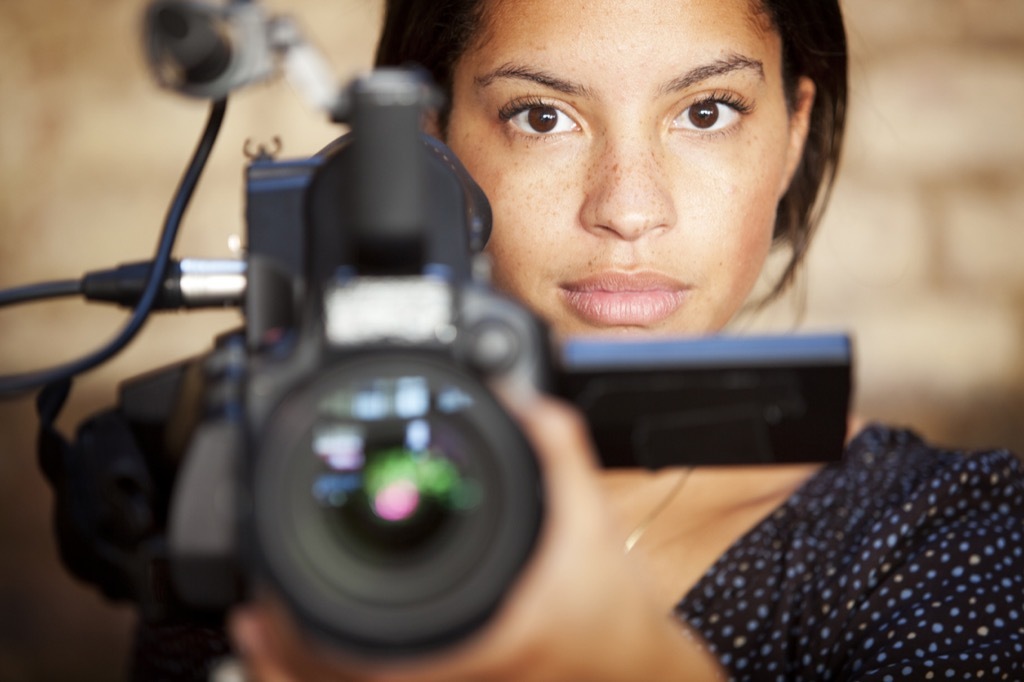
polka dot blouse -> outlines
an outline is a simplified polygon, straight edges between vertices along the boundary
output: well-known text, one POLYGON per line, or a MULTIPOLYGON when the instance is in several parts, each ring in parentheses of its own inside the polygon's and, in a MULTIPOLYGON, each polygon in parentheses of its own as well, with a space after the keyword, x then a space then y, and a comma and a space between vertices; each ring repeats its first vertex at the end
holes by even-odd
POLYGON ((1024 680, 1024 466, 1008 451, 969 453, 933 449, 908 432, 874 426, 861 433, 849 447, 843 462, 824 468, 784 504, 729 549, 676 607, 676 615, 700 632, 734 680, 825 681, 1024 680))

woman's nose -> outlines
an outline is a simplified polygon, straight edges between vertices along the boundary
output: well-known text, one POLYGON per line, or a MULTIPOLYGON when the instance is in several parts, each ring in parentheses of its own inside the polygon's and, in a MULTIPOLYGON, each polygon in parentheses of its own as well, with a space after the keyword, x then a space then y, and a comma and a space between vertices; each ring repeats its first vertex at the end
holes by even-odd
POLYGON ((586 179, 585 195, 580 217, 584 227, 589 231, 631 241, 636 240, 650 233, 671 228, 676 222, 675 202, 672 195, 664 149, 655 141, 626 140, 607 143, 596 151, 586 179))

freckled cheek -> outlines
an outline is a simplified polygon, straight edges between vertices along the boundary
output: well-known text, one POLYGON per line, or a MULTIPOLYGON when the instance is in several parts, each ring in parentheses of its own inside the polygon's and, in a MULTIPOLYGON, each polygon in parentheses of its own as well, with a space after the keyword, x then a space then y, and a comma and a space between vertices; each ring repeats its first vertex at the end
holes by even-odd
POLYGON ((518 238, 514 235, 516 231, 512 226, 515 221, 501 220, 496 219, 486 251, 490 258, 494 283, 498 288, 510 293, 521 293, 526 286, 529 263, 536 258, 536 247, 523 235, 518 238))
POLYGON ((746 278, 749 282, 755 280, 760 273, 771 247, 773 223, 766 221, 760 216, 759 224, 752 224, 739 233, 740 241, 738 249, 745 262, 746 278))
POLYGON ((450 145, 490 201, 493 222, 486 250, 491 261, 493 284, 499 289, 535 306, 539 305, 538 298, 547 288, 543 286, 546 271, 557 270, 556 266, 550 265, 552 249, 547 242, 552 237, 544 232, 551 219, 549 201, 552 172, 546 164, 532 163, 515 149, 503 135, 468 114, 458 121, 453 114, 451 129, 463 132, 458 138, 450 140, 450 145))
POLYGON ((704 256, 697 256, 709 270, 716 289, 733 294, 745 294, 745 289, 756 281, 770 248, 776 208, 776 185, 770 171, 761 158, 753 158, 749 153, 738 156, 734 163, 707 163, 697 176, 689 175, 693 182, 682 200, 687 206, 682 217, 684 230, 689 233, 693 247, 700 249, 704 256))
POLYGON ((550 233, 544 229, 549 217, 528 183, 521 182, 522 176, 509 167, 479 181, 486 194, 493 198, 491 202, 493 221, 491 236, 488 242, 487 251, 491 260, 495 285, 508 292, 524 296, 535 286, 542 266, 548 257, 550 233))
POLYGON ((734 281, 732 286, 744 297, 756 281, 771 248, 777 202, 774 187, 767 183, 736 188, 734 196, 735 213, 730 250, 731 254, 724 254, 733 264, 734 281))
POLYGON ((552 261, 552 248, 542 237, 529 231, 516 228, 506 229, 510 225, 506 224, 497 227, 489 249, 495 286, 507 292, 515 294, 530 302, 546 289, 545 285, 551 277, 547 274, 554 269, 552 261))
POLYGON ((489 168, 479 174, 477 180, 491 200, 493 219, 492 233, 487 250, 491 258, 497 284, 503 288, 523 292, 545 276, 545 272, 556 268, 558 254, 566 251, 565 245, 559 243, 567 233, 566 226, 572 218, 566 188, 559 183, 557 174, 553 174, 550 168, 512 164, 498 168, 489 168))

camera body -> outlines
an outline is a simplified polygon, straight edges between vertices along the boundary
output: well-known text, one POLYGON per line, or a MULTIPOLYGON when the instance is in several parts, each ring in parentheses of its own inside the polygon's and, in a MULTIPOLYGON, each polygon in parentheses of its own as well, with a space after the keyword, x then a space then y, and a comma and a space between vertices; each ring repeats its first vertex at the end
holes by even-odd
POLYGON ((541 476, 528 443, 486 385, 499 381, 536 391, 550 374, 547 333, 533 316, 473 278, 474 245, 489 222, 485 199, 446 147, 418 132, 427 89, 413 74, 385 71, 356 82, 351 90, 352 133, 313 159, 297 163, 257 159, 249 166, 249 263, 245 334, 228 336, 200 363, 202 408, 171 497, 168 533, 173 586, 186 603, 215 611, 244 596, 232 587, 239 580, 271 586, 310 631, 338 646, 361 652, 414 652, 440 646, 473 629, 491 613, 529 555, 543 516, 541 476))
POLYGON ((307 632, 332 646, 360 655, 411 655, 444 647, 477 628, 495 611, 531 554, 544 520, 545 487, 531 447, 491 389, 502 383, 512 396, 544 391, 573 402, 583 412, 605 467, 827 461, 841 456, 850 388, 850 344, 845 336, 553 343, 545 325, 524 307, 489 288, 483 251, 491 225, 487 198, 447 147, 419 131, 433 92, 414 71, 380 70, 354 82, 347 92, 351 132, 311 158, 281 161, 260 154, 247 167, 247 241, 243 328, 218 339, 212 352, 123 382, 118 406, 84 423, 72 445, 43 423, 40 460, 57 493, 57 527, 63 559, 72 571, 112 598, 134 600, 151 621, 221 619, 231 606, 266 588, 283 601, 307 632))

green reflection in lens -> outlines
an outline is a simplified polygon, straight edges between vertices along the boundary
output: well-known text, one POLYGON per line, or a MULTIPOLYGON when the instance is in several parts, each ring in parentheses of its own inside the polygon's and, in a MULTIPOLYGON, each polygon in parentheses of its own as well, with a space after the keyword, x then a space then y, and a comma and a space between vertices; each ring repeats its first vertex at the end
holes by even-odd
POLYGON ((471 508, 478 500, 476 486, 462 478, 457 468, 450 460, 431 451, 415 452, 402 447, 375 452, 369 459, 363 473, 363 488, 376 514, 382 519, 390 521, 403 521, 413 517, 425 502, 437 504, 443 508, 460 510, 471 508))

